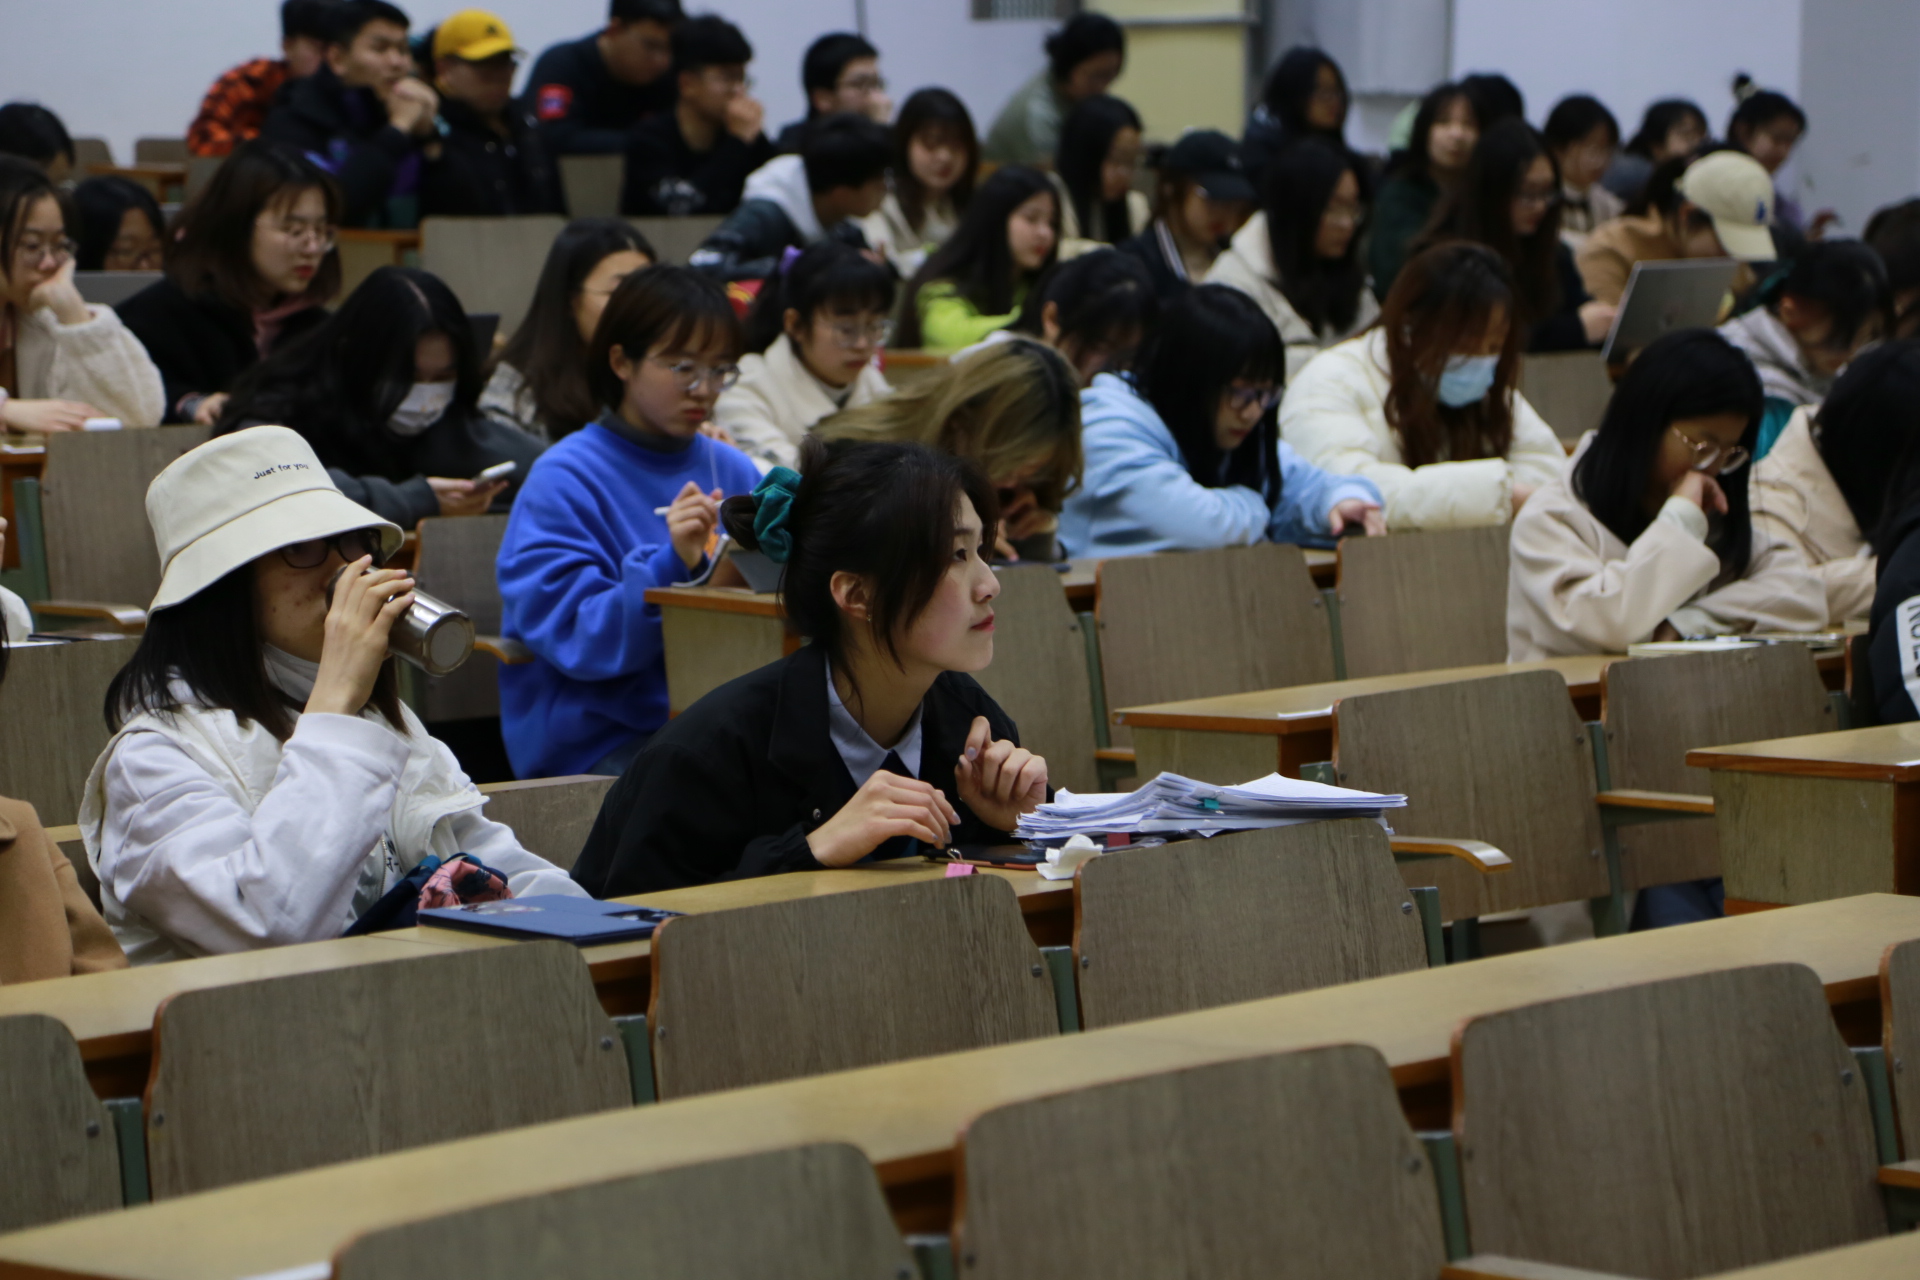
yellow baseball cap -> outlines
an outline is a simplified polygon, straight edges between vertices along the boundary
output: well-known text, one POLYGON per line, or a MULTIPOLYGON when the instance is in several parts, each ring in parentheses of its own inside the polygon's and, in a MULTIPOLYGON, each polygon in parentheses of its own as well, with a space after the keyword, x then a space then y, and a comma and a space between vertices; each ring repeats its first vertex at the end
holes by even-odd
POLYGON ((1768 261, 1778 256, 1768 224, 1773 218, 1774 192, 1771 178, 1760 163, 1744 153, 1718 150, 1691 163, 1677 184, 1681 196, 1709 215, 1719 238, 1729 257, 1751 261, 1768 261))
POLYGON ((518 52, 511 33, 505 22, 492 13, 476 9, 459 11, 439 24, 434 34, 433 55, 436 59, 449 56, 472 62, 482 61, 506 53, 518 52))

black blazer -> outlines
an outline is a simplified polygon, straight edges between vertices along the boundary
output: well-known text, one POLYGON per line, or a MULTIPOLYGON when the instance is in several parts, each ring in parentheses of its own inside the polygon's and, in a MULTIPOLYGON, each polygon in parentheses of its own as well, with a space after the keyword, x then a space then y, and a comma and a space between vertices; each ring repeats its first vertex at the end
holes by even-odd
MULTIPOLYGON (((191 297, 169 276, 140 291, 115 309, 122 322, 140 340, 162 376, 166 400, 165 423, 191 421, 180 409, 184 397, 230 391, 240 375, 258 362, 252 316, 213 297, 191 297)), ((291 341, 323 321, 328 313, 318 304, 286 318, 275 346, 291 341)))
MULTIPOLYGON (((825 650, 808 644, 787 657, 715 689, 662 728, 609 792, 571 875, 599 898, 820 868, 806 843, 807 834, 845 806, 857 789, 830 738, 825 650)), ((1019 740, 1016 726, 970 675, 949 672, 939 675, 923 702, 921 778, 943 791, 963 819, 953 834, 955 844, 1006 844, 1008 835, 979 821, 959 799, 953 773, 975 716, 986 716, 995 739, 1019 740)))

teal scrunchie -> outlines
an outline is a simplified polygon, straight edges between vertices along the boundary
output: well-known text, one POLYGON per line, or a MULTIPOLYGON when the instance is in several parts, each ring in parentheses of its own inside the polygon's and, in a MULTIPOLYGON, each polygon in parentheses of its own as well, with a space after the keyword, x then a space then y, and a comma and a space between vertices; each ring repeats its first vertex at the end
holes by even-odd
POLYGON ((783 466, 774 466, 752 492, 758 503, 754 520, 754 535, 762 553, 776 563, 785 564, 792 551, 792 538, 788 525, 791 508, 801 480, 799 473, 783 466))

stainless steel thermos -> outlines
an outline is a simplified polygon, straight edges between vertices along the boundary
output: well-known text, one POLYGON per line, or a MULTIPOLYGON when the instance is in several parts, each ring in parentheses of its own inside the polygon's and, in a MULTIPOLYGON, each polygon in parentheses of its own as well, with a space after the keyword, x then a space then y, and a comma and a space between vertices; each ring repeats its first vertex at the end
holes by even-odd
MULTIPOLYGON (((393 623, 389 636, 389 654, 401 658, 431 676, 443 676, 460 667, 470 656, 474 647, 475 630, 471 618, 460 610, 416 588, 412 605, 393 623)), ((338 579, 336 575, 327 585, 327 599, 330 607, 334 585, 338 579)))

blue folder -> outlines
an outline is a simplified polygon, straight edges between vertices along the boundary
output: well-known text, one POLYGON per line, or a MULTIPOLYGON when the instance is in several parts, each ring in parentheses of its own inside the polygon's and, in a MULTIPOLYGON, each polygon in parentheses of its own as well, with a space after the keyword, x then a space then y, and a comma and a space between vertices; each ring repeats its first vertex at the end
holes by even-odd
POLYGON ((562 895, 535 895, 526 897, 452 907, 424 909, 418 912, 419 923, 521 939, 557 939, 583 946, 649 938, 661 922, 684 913, 654 908, 562 895))

